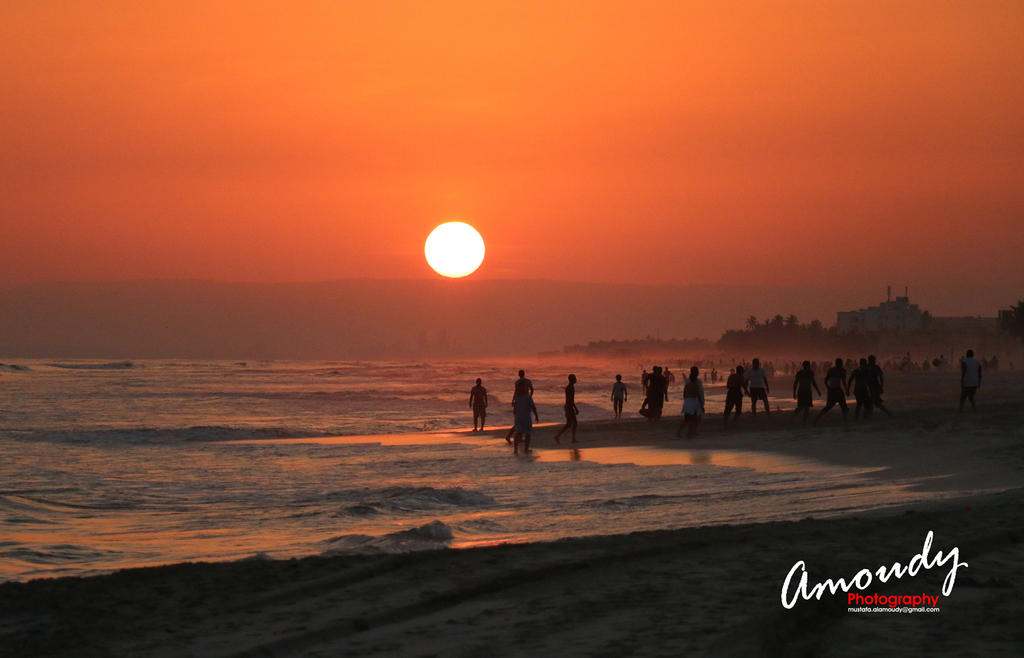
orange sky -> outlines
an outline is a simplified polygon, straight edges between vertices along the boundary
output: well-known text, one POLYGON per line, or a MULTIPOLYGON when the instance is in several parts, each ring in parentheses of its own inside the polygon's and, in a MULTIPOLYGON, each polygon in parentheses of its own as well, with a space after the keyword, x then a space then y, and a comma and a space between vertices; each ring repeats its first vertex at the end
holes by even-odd
POLYGON ((487 242, 488 257, 477 276, 673 283, 878 285, 932 289, 999 286, 1024 292, 1024 7, 1020 1, 992 2, 543 2, 145 2, 8 2, 0 10, 0 218, 0 283, 157 277, 268 281, 431 276, 422 258, 422 241, 437 222, 460 218, 477 226, 487 242))

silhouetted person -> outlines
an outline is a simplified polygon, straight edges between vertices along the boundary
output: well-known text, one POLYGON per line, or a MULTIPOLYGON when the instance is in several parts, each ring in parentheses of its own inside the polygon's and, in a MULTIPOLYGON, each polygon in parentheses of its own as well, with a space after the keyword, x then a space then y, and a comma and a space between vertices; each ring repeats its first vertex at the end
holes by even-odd
POLYGON ((571 430, 573 443, 577 442, 576 436, 578 409, 575 404, 574 400, 576 377, 574 374, 568 374, 568 384, 565 388, 565 398, 564 409, 566 420, 566 425, 557 432, 554 438, 556 443, 560 443, 559 438, 566 430, 571 430))
POLYGON ((530 445, 532 430, 532 423, 531 416, 539 422, 539 417, 530 392, 528 381, 521 377, 516 386, 515 393, 515 399, 513 403, 515 440, 514 441, 514 454, 518 454, 519 443, 524 440, 524 453, 531 453, 530 445))
POLYGON ((742 365, 736 367, 735 372, 729 375, 726 382, 726 395, 724 415, 724 424, 728 427, 729 416, 734 407, 736 415, 734 422, 739 419, 742 412, 743 399, 744 393, 749 394, 744 373, 745 371, 742 365))
POLYGON ((488 403, 486 388, 482 387, 482 379, 476 378, 476 385, 472 388, 470 393, 469 404, 473 411, 474 425, 474 431, 483 431, 486 415, 486 410, 488 403), (476 428, 479 420, 479 430, 476 428))
POLYGON ((652 421, 660 419, 663 409, 664 402, 668 400, 667 387, 667 382, 662 374, 662 370, 660 366, 654 366, 653 371, 648 377, 647 393, 642 407, 640 413, 652 421))
POLYGON ((615 415, 615 419, 621 419, 623 406, 627 398, 628 393, 626 384, 622 382, 622 378, 621 374, 617 374, 615 378, 616 380, 612 387, 611 398, 615 415))
POLYGON ((814 424, 817 424, 821 417, 830 411, 832 407, 838 404, 841 408, 844 424, 847 420, 848 408, 846 400, 847 377, 842 358, 837 358, 834 366, 829 369, 826 375, 825 380, 827 398, 826 405, 815 418, 814 424))
POLYGON ((882 400, 881 396, 884 391, 884 374, 880 366, 877 366, 875 355, 869 355, 866 371, 867 379, 873 408, 878 408, 891 417, 892 413, 886 408, 882 400))
POLYGON ((648 387, 650 375, 646 369, 643 369, 641 377, 641 381, 642 391, 646 399, 648 387))
POLYGON ((809 412, 813 405, 813 398, 812 387, 820 397, 821 393, 817 384, 814 372, 811 368, 810 362, 805 360, 802 365, 802 369, 797 372, 794 378, 793 389, 793 396, 797 402, 797 406, 792 420, 795 421, 796 416, 803 414, 803 423, 806 424, 809 412))
POLYGON ((961 361, 961 394, 959 404, 959 410, 962 412, 965 400, 970 400, 972 410, 976 409, 974 396, 981 383, 982 373, 982 365, 974 356, 974 351, 969 349, 966 354, 966 358, 961 361))
POLYGON ((866 419, 871 416, 872 407, 870 390, 868 384, 868 378, 867 373, 868 363, 866 358, 859 359, 859 367, 853 370, 850 374, 846 390, 847 396, 852 386, 856 402, 855 413, 855 418, 860 418, 863 411, 863 418, 866 419))
POLYGON ((757 404, 759 400, 763 400, 765 413, 769 413, 770 411, 768 398, 769 386, 766 373, 761 367, 760 362, 758 358, 754 358, 752 362, 752 366, 746 373, 746 380, 751 400, 751 414, 756 415, 757 404))
POLYGON ((534 393, 534 388, 531 380, 525 377, 525 371, 521 369, 518 372, 518 378, 515 383, 513 399, 514 400, 520 388, 521 383, 525 385, 527 393, 532 397, 534 393))
POLYGON ((683 427, 687 426, 687 437, 691 438, 696 435, 699 422, 704 413, 705 402, 703 385, 698 376, 699 372, 698 367, 694 366, 690 368, 690 375, 684 385, 683 392, 682 421, 677 431, 677 437, 681 436, 683 427))
MULTIPOLYGON (((531 404, 534 391, 533 385, 531 380, 525 377, 525 371, 521 368, 518 372, 518 378, 514 384, 514 390, 512 400, 513 413, 514 413, 516 400, 521 388, 526 391, 531 398, 531 404)), ((511 443, 511 438, 515 430, 515 424, 512 425, 505 437, 507 443, 511 443)))

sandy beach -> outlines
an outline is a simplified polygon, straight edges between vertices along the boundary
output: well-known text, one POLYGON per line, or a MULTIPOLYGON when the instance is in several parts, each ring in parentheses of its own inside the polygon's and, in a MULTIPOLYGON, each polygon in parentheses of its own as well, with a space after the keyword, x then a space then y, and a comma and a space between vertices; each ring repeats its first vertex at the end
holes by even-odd
MULTIPOLYGON (((927 502, 788 522, 717 526, 599 536, 526 544, 393 555, 367 555, 171 565, 87 578, 40 580, 0 585, 0 655, 43 655, 267 655, 861 655, 898 646, 933 655, 1020 655, 1024 638, 1016 623, 1024 612, 1024 510, 1024 448, 1021 426, 1024 414, 1010 393, 1019 389, 1019 374, 1007 373, 989 378, 978 413, 957 414, 946 377, 893 377, 892 391, 917 391, 889 398, 896 417, 843 426, 836 410, 817 428, 792 426, 787 413, 745 418, 730 432, 722 432, 719 417, 709 418, 697 440, 674 440, 675 417, 654 425, 641 421, 581 425, 580 449, 640 445, 711 454, 724 448, 872 468, 869 478, 933 495, 927 502), (909 560, 920 552, 928 531, 934 532, 933 553, 957 547, 963 563, 949 597, 941 596, 938 612, 907 614, 849 612, 845 593, 825 594, 820 601, 799 601, 791 611, 781 605, 782 582, 796 561, 805 560, 811 584, 909 560)), ((948 568, 938 567, 863 590, 884 595, 939 594, 948 568)), ((535 442, 539 454, 552 449, 551 429, 541 428, 535 442)))
MULTIPOLYGON (((854 656, 903 645, 917 655, 1019 655, 1024 638, 1017 624, 1024 609, 1018 590, 1024 579, 1021 495, 1020 491, 920 509, 827 520, 658 532, 459 551, 438 551, 409 555, 216 564, 192 564, 123 572, 109 576, 4 585, 0 590, 4 655, 254 655, 821 655, 854 656), (956 545, 970 566, 959 574, 953 595, 941 601, 940 614, 849 614, 843 596, 784 610, 780 604, 780 584, 795 560, 804 559, 817 573, 837 577, 914 556, 928 530, 934 530, 938 547, 956 545)), ((945 571, 938 569, 878 590, 882 593, 938 592, 945 571)))

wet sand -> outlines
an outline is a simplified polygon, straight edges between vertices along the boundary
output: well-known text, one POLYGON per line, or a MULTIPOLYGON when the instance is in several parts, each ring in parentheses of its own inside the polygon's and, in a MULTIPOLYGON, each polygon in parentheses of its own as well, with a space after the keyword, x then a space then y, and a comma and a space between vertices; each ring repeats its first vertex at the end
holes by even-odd
MULTIPOLYGON (((457 655, 864 655, 874 653, 995 656, 1024 654, 1024 596, 1024 466, 1024 415, 1010 395, 1021 388, 1019 374, 990 377, 992 395, 982 388, 980 412, 957 414, 947 378, 894 377, 889 388, 916 392, 890 399, 896 418, 843 426, 835 409, 817 429, 790 426, 788 414, 743 419, 732 431, 722 432, 719 417, 708 418, 698 440, 674 439, 676 419, 581 424, 578 446, 584 459, 588 449, 646 447, 636 453, 715 455, 767 453, 778 459, 811 459, 870 468, 872 477, 939 494, 944 499, 833 518, 588 537, 553 542, 396 555, 317 557, 296 560, 174 565, 91 577, 0 584, 0 655, 457 655), (812 583, 908 560, 919 552, 928 530, 934 532, 933 552, 958 546, 962 562, 952 594, 939 600, 940 613, 849 613, 843 593, 783 609, 780 597, 784 578, 797 559, 806 561, 812 583)), ((938 594, 948 569, 939 567, 865 589, 864 594, 938 594)), ((568 453, 568 444, 553 446, 553 429, 540 428, 535 445, 540 456, 568 453)))

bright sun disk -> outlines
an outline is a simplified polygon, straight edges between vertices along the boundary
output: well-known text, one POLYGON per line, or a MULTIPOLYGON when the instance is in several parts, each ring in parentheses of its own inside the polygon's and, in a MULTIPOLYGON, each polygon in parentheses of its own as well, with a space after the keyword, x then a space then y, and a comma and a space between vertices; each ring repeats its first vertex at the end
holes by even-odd
POLYGON ((429 234, 424 247, 425 256, 428 263, 435 271, 445 277, 456 278, 467 276, 476 270, 484 260, 485 246, 482 237, 478 231, 467 223, 457 221, 444 223, 438 226, 429 234))

